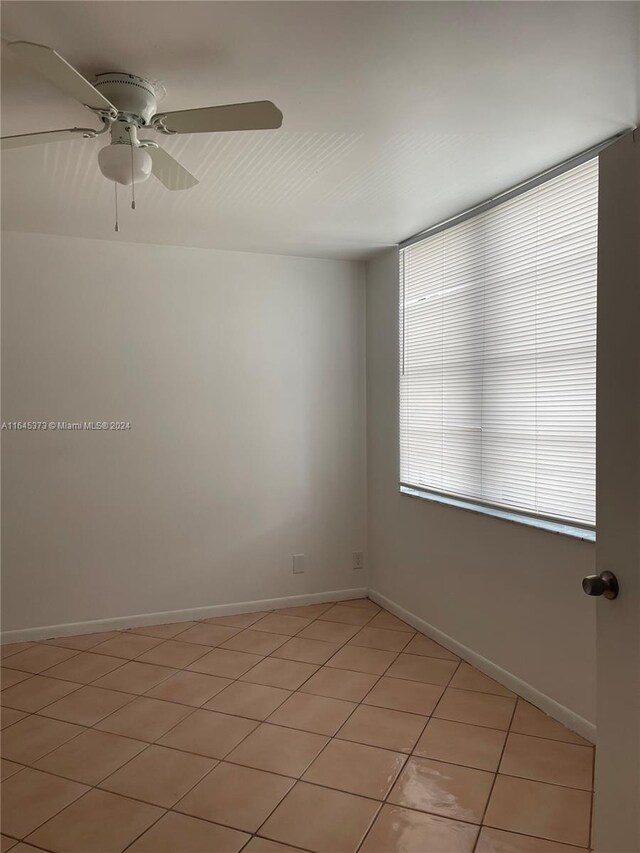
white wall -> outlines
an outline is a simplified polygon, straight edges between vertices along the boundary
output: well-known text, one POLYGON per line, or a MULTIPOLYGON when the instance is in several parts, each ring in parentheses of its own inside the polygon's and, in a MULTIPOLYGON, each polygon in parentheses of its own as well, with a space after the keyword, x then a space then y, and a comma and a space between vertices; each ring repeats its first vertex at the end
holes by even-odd
POLYGON ((391 250, 367 265, 367 366, 368 514, 370 587, 591 723, 595 722, 595 604, 581 592, 581 578, 594 570, 594 544, 398 494, 398 274, 397 253, 391 250))
POLYGON ((131 421, 131 432, 3 432, 3 631, 365 586, 366 574, 351 571, 351 551, 365 548, 365 293, 362 267, 353 263, 11 233, 3 237, 3 421, 131 421), (292 575, 291 554, 306 554, 306 574, 292 575))
MULTIPOLYGON (((130 420, 131 432, 3 432, 3 631, 367 586, 366 572, 351 571, 351 550, 365 549, 365 286, 360 266, 350 263, 9 233, 3 239, 3 420, 130 420), (291 574, 291 554, 306 553, 307 573, 291 574)), ((397 488, 398 427, 397 262, 393 250, 369 264, 366 290, 369 561, 372 588, 591 722, 595 719, 595 604, 580 591, 581 576, 594 570, 594 545, 400 495, 397 488)))

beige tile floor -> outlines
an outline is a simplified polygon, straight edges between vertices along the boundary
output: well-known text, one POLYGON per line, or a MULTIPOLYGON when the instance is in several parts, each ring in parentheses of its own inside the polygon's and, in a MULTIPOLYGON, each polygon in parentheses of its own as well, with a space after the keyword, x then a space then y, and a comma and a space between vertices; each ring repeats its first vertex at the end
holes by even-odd
POLYGON ((69 853, 292 853, 299 850, 329 853, 572 853, 589 849, 592 791, 593 746, 371 601, 365 599, 42 641, 2 647, 2 851, 69 853))

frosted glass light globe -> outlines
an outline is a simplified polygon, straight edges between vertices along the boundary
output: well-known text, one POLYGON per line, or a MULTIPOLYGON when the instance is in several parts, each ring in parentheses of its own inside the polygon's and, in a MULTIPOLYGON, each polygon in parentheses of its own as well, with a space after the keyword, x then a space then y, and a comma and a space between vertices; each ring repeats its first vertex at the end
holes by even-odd
POLYGON ((141 148, 122 143, 111 143, 100 150, 98 156, 99 167, 102 173, 107 179, 126 186, 131 184, 133 179, 137 183, 144 181, 150 176, 152 167, 152 160, 151 156, 146 148, 141 148), (133 170, 132 167, 132 150, 133 152, 133 170))

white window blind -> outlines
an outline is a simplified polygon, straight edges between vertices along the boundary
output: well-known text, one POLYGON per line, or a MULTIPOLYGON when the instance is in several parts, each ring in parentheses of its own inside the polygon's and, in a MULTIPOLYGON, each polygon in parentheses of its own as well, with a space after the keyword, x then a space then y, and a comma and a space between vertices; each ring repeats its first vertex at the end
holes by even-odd
POLYGON ((595 525, 596 296, 598 161, 597 157, 518 196, 400 250, 400 479, 407 486, 584 526, 595 525))

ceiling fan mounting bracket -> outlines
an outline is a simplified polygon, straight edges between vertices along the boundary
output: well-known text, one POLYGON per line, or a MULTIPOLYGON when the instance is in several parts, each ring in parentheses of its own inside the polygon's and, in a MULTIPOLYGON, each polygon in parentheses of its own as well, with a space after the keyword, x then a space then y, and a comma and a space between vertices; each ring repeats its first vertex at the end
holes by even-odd
POLYGON ((136 75, 123 73, 105 73, 97 76, 93 84, 95 88, 117 108, 117 120, 136 124, 140 126, 148 126, 156 110, 158 101, 163 93, 162 88, 147 80, 136 75))

